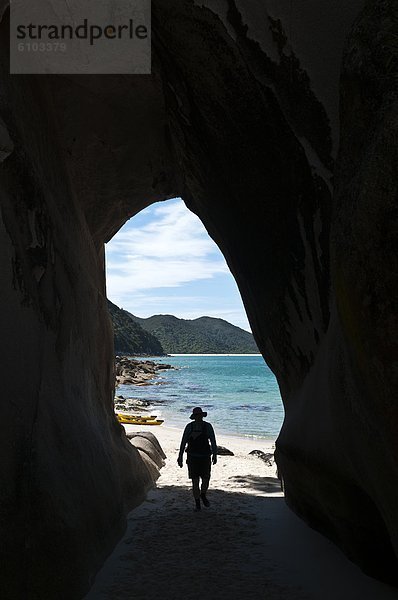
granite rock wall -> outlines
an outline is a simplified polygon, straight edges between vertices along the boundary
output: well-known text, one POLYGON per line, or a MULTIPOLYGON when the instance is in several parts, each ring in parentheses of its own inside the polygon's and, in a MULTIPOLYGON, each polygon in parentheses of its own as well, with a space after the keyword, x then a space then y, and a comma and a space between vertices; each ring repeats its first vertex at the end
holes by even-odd
POLYGON ((80 598, 122 531, 126 512, 141 501, 152 479, 137 449, 129 444, 113 415, 113 351, 105 298, 104 245, 128 219, 149 204, 180 195, 201 220, 222 251, 239 286, 257 342, 279 382, 287 414, 275 452, 290 506, 309 523, 335 541, 369 573, 390 581, 395 579, 398 537, 396 512, 397 442, 397 412, 394 403, 397 388, 396 253, 397 141, 397 13, 392 1, 307 2, 302 10, 288 0, 153 0, 153 75, 136 77, 8 76, 6 12, 1 25, 0 157, 1 213, 1 326, 3 345, 2 460, 3 491, 1 517, 4 598, 80 598), (28 579, 18 576, 22 563, 28 579))

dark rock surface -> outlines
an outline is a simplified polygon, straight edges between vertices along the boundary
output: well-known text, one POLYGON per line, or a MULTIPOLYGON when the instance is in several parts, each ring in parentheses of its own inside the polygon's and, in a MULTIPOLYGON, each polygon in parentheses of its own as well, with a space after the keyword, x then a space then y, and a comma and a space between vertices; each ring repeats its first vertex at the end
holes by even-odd
POLYGON ((253 455, 256 456, 262 460, 269 466, 271 467, 274 461, 274 455, 271 453, 266 453, 260 450, 254 450, 250 452, 249 451, 249 455, 253 455))
POLYGON ((166 459, 166 456, 157 438, 152 432, 146 431, 139 431, 141 432, 136 432, 126 433, 127 437, 131 440, 135 437, 141 437, 146 439, 152 442, 153 445, 157 448, 158 452, 162 459, 166 459))
POLYGON ((156 465, 159 469, 163 467, 165 463, 162 457, 163 452, 159 450, 158 445, 151 440, 145 437, 137 435, 130 439, 132 445, 138 449, 146 453, 156 465))
POLYGON ((234 456, 234 453, 230 450, 225 447, 221 446, 217 446, 217 454, 221 456, 234 456))
POLYGON ((215 0, 153 0, 153 76, 105 76, 9 76, 7 12, 1 23, 0 103, 1 123, 0 328, 3 339, 1 425, 1 598, 80 599, 123 530, 127 511, 140 502, 152 480, 153 464, 129 443, 113 414, 114 380, 112 334, 105 296, 104 245, 129 218, 153 202, 181 195, 220 247, 239 286, 258 347, 277 376, 287 413, 275 454, 289 505, 315 528, 329 536, 369 573, 388 580, 396 579, 398 543, 397 491, 398 459, 397 362, 397 64, 397 4, 391 0, 365 1, 293 3, 287 0, 230 0, 224 12, 215 0), (340 67, 345 45, 341 78, 341 131, 338 124, 340 67))

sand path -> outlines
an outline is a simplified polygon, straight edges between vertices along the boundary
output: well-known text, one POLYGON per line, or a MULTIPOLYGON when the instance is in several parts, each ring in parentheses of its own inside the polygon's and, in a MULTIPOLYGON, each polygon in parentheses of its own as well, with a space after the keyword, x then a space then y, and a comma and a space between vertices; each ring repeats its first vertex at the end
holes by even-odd
POLYGON ((254 448, 272 452, 272 442, 249 441, 219 436, 218 442, 234 451, 236 456, 221 457, 214 468, 209 497, 212 506, 197 513, 193 513, 193 503, 185 467, 181 471, 176 465, 180 432, 167 427, 156 432, 168 457, 156 490, 152 491, 142 505, 130 513, 126 534, 104 566, 86 600, 272 600, 398 600, 398 591, 365 576, 329 542, 306 526, 286 507, 273 467, 268 467, 261 459, 247 455, 254 448))

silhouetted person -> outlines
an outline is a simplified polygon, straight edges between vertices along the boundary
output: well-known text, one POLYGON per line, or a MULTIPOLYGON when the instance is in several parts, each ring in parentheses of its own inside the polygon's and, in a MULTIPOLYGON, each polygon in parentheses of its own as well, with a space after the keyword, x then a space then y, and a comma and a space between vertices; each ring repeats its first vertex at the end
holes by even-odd
POLYGON ((183 453, 187 444, 187 458, 188 474, 192 482, 193 495, 195 500, 195 511, 201 510, 200 498, 205 507, 211 506, 205 494, 208 490, 211 471, 211 454, 213 464, 217 463, 217 448, 215 434, 212 425, 202 419, 207 416, 207 412, 203 412, 200 407, 194 408, 190 417, 194 421, 186 425, 183 435, 177 462, 180 467, 183 468, 183 453), (200 479, 203 481, 200 488, 200 479))

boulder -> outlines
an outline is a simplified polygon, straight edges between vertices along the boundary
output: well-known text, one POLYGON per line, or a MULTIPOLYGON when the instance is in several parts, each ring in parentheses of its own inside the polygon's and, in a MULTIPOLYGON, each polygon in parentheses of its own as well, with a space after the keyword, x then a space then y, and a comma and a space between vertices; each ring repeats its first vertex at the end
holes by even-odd
POLYGON ((271 467, 273 465, 274 461, 274 455, 271 453, 264 453, 263 451, 259 450, 254 450, 250 452, 249 451, 249 455, 257 456, 259 458, 264 461, 267 465, 271 467))
POLYGON ((217 454, 221 456, 234 456, 234 453, 230 450, 222 446, 217 446, 217 454))
POLYGON ((144 438, 140 436, 135 436, 129 441, 137 448, 141 450, 147 454, 157 466, 159 469, 164 466, 164 461, 161 456, 158 449, 154 443, 148 439, 144 438))
POLYGON ((143 450, 139 448, 138 447, 138 452, 148 472, 153 483, 155 483, 159 477, 160 475, 159 469, 157 465, 147 453, 143 450))
POLYGON ((141 431, 139 432, 133 432, 127 433, 127 438, 131 439, 138 436, 146 439, 150 441, 156 448, 158 452, 162 459, 166 459, 166 456, 158 440, 154 434, 152 432, 148 431, 141 431))

